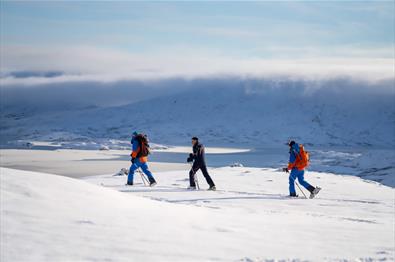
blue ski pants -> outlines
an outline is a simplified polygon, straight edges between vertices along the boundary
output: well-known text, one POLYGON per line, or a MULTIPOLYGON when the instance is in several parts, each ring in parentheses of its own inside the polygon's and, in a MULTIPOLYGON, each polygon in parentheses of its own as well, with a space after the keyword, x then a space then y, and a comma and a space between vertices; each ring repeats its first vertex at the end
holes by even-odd
POLYGON ((290 174, 289 177, 289 190, 291 194, 294 193, 296 193, 295 186, 295 180, 298 179, 298 182, 304 187, 309 190, 312 186, 307 182, 304 179, 304 170, 298 170, 297 168, 293 168, 295 169, 292 169, 290 174))
POLYGON ((146 174, 149 180, 150 181, 154 181, 154 178, 149 168, 147 163, 141 163, 137 158, 135 162, 135 163, 131 165, 129 172, 128 179, 128 183, 133 183, 134 173, 138 168, 141 168, 144 174, 146 174))

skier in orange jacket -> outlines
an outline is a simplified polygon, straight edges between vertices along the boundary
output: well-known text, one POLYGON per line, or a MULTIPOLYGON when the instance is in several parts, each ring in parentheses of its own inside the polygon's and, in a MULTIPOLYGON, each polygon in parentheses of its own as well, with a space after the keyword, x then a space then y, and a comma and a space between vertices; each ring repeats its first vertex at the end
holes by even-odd
POLYGON ((289 187, 290 197, 297 197, 295 186, 295 180, 298 179, 299 183, 304 187, 311 193, 309 198, 313 198, 322 189, 318 187, 314 187, 307 182, 304 178, 304 172, 309 163, 309 155, 304 149, 303 145, 299 145, 294 141, 290 141, 288 144, 290 149, 289 153, 290 155, 289 162, 287 167, 282 170, 286 172, 291 171, 289 178, 289 187))

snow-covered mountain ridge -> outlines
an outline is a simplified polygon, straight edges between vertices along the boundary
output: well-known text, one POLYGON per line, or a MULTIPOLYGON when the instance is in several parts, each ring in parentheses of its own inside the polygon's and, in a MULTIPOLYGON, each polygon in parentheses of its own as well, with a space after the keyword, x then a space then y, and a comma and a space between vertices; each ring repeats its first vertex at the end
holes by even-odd
MULTIPOLYGON (((368 147, 393 148, 395 143, 395 90, 386 84, 385 87, 344 81, 325 82, 323 87, 315 82, 286 81, 282 82, 258 81, 215 81, 207 82, 194 80, 191 84, 175 82, 181 86, 176 93, 173 89, 170 93, 139 100, 140 93, 127 93, 133 103, 116 106, 91 106, 95 102, 86 97, 85 106, 62 108, 46 108, 44 103, 28 101, 15 107, 3 100, 1 114, 1 145, 18 140, 71 141, 105 141, 111 139, 129 140, 131 133, 135 130, 148 133, 153 143, 183 145, 193 135, 197 135, 212 145, 248 147, 277 146, 292 138, 297 139, 308 145, 351 147, 368 147)), ((7 89, 3 89, 3 94, 7 98, 7 89)), ((154 89, 147 89, 144 96, 148 93, 154 89)), ((107 90, 106 95, 112 100, 107 90)), ((20 96, 25 96, 21 91, 20 96)))

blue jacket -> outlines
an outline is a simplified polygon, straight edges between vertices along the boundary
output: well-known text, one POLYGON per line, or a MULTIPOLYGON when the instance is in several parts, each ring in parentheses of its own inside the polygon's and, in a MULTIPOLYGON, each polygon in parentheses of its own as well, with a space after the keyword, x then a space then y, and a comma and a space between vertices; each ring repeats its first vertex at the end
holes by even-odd
POLYGON ((140 145, 138 141, 135 136, 131 139, 132 149, 134 151, 136 151, 140 145))

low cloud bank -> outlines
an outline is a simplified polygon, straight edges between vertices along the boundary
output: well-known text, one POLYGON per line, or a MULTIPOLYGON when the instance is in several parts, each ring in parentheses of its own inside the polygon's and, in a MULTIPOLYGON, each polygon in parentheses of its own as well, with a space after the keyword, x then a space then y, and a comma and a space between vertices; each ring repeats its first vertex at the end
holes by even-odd
MULTIPOLYGON (((111 82, 106 83, 94 81, 86 81, 44 84, 33 87, 23 85, 11 86, 0 86, 2 111, 13 111, 34 109, 38 111, 53 110, 76 109, 90 107, 105 107, 126 105, 162 96, 169 96, 189 90, 196 90, 190 93, 203 99, 211 97, 210 93, 222 89, 234 89, 246 95, 265 97, 275 100, 288 99, 295 99, 299 97, 324 98, 331 98, 334 102, 346 99, 345 103, 355 103, 374 99, 378 104, 382 98, 395 98, 395 92, 394 83, 391 79, 373 82, 347 77, 342 77, 325 80, 304 80, 279 77, 263 78, 219 77, 191 79, 179 78, 171 78, 156 80, 134 80, 111 82)), ((21 79, 29 79, 22 76, 21 79)), ((50 79, 55 77, 46 77, 50 79)))
POLYGON ((1 55, 0 80, 2 86, 36 86, 52 84, 90 82, 111 83, 123 81, 142 81, 175 78, 182 78, 187 80, 205 78, 212 78, 228 76, 242 78, 288 78, 300 80, 327 80, 342 77, 374 82, 390 79, 394 79, 394 54, 390 52, 386 56, 378 55, 373 51, 362 50, 360 56, 352 55, 359 50, 351 47, 348 54, 325 56, 316 55, 311 56, 307 53, 304 57, 299 54, 298 50, 293 51, 298 56, 287 58, 237 57, 215 52, 182 49, 176 50, 162 51, 158 53, 131 53, 123 51, 82 46, 74 47, 52 47, 2 46, 0 50, 1 55))

